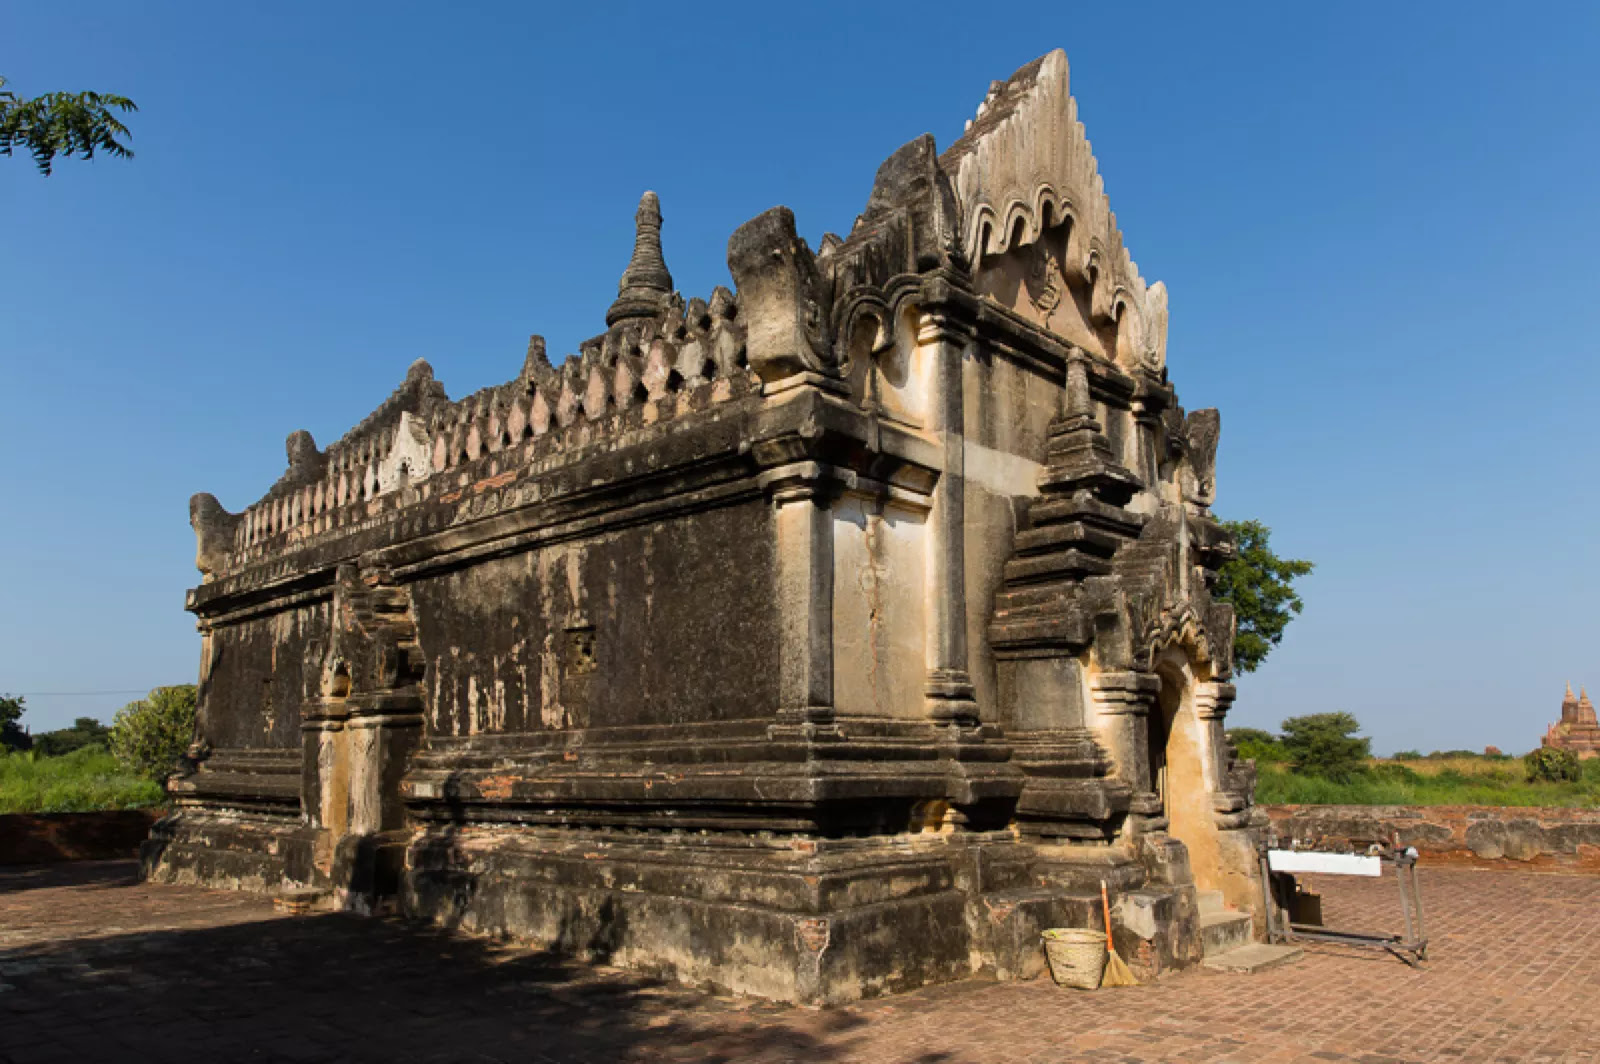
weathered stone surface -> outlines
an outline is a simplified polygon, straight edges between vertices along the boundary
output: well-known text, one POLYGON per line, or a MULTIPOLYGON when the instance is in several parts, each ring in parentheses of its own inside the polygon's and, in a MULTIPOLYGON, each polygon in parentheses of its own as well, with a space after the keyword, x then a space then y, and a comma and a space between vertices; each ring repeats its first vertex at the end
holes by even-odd
POLYGON ((1430 862, 1500 865, 1511 862, 1539 867, 1600 870, 1600 811, 1584 809, 1492 807, 1483 806, 1264 806, 1273 830, 1280 838, 1339 849, 1362 849, 1374 842, 1398 842, 1415 848, 1430 862))
POLYGON ((1039 972, 1041 928, 1097 925, 1100 881, 1116 893, 1118 949, 1147 973, 1196 963, 1202 950, 1196 883, 1244 909, 1254 902, 1252 776, 1225 743, 1234 618, 1208 591, 1232 544, 1210 513, 1219 417, 1181 409, 1166 373, 1166 291, 1143 282, 1124 248, 1068 91, 1066 57, 1054 52, 994 86, 967 134, 942 154, 922 136, 888 158, 851 233, 810 250, 781 206, 739 227, 727 254, 737 289, 686 302, 671 289, 655 195, 640 202, 634 251, 601 333, 556 367, 535 336, 515 379, 453 402, 421 362, 370 418, 323 451, 303 432, 289 438, 289 470, 261 501, 234 515, 205 495, 191 505, 203 581, 188 597, 202 634, 200 735, 144 857, 151 877, 308 896, 351 911, 386 909, 779 999, 834 1002, 987 971, 1011 979, 1039 972))

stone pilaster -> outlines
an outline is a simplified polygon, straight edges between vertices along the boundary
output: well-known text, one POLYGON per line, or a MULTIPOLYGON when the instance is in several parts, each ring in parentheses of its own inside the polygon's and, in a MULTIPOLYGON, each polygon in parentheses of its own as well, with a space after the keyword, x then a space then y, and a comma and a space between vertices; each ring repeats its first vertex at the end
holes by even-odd
POLYGON ((405 842, 395 834, 408 825, 399 787, 408 759, 420 742, 424 724, 419 683, 424 667, 413 621, 409 593, 393 584, 386 572, 341 565, 336 576, 333 606, 334 628, 324 656, 318 697, 302 706, 302 808, 308 825, 317 830, 311 856, 310 882, 331 891, 336 907, 366 912, 397 892, 405 842))
POLYGON ((919 355, 926 369, 929 389, 926 427, 943 448, 943 463, 928 519, 926 566, 927 672, 925 695, 928 715, 938 721, 962 724, 977 723, 978 711, 968 660, 965 572, 964 441, 963 362, 970 337, 951 320, 939 314, 924 314, 919 322, 917 340, 919 355))
POLYGON ((1198 722, 1202 747, 1202 766, 1205 784, 1208 790, 1215 793, 1225 789, 1226 764, 1223 757, 1226 749, 1225 718, 1236 696, 1236 689, 1233 684, 1220 682, 1200 682, 1195 685, 1193 695, 1193 710, 1198 722))
POLYGON ((349 787, 349 830, 355 834, 369 834, 400 829, 406 825, 405 810, 400 797, 400 784, 409 756, 420 744, 424 722, 420 697, 416 693, 395 693, 364 699, 345 723, 345 732, 350 766, 349 787))
POLYGON ((349 820, 347 795, 348 763, 344 732, 348 711, 345 703, 322 700, 305 705, 301 725, 304 772, 302 779, 302 809, 310 825, 338 836, 347 833, 349 820))
POLYGON ((1135 792, 1130 804, 1130 827, 1140 826, 1147 831, 1165 827, 1160 798, 1154 792, 1148 756, 1148 717, 1160 690, 1160 679, 1152 674, 1131 671, 1101 672, 1092 678, 1090 688, 1098 738, 1110 755, 1115 767, 1113 777, 1122 781, 1135 792))
POLYGON ((1160 415, 1165 403, 1147 394, 1139 394, 1130 402, 1130 411, 1134 429, 1131 435, 1135 454, 1130 463, 1137 476, 1146 484, 1155 484, 1159 482, 1160 456, 1165 445, 1165 435, 1160 415))
POLYGON ((779 722, 786 724, 829 722, 833 715, 833 637, 832 624, 834 571, 832 517, 830 510, 832 482, 826 477, 827 467, 815 462, 797 462, 767 470, 761 478, 777 510, 778 607, 781 634, 779 722))

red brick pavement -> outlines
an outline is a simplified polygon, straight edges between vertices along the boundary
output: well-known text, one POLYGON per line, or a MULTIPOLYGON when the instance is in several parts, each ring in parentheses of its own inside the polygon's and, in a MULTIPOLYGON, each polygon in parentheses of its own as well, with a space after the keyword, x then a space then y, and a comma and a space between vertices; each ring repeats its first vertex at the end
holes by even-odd
MULTIPOLYGON (((878 1064, 1010 1064, 1015 1061, 1381 1063, 1402 1061, 1571 1062, 1600 1060, 1600 877, 1425 868, 1422 874, 1433 940, 1427 969, 1417 972, 1386 956, 1318 947, 1301 963, 1249 976, 1186 971, 1145 987, 1088 993, 1060 990, 1044 980, 1026 984, 963 983, 839 1009, 807 1010, 702 994, 632 974, 574 966, 486 941, 341 915, 278 917, 263 899, 240 894, 139 884, 129 862, 0 869, 0 1062, 182 1061, 597 1062, 633 1061, 810 1062, 857 1061, 878 1064)), ((1393 881, 1334 880, 1323 884, 1329 923, 1391 928, 1398 918, 1393 881)))

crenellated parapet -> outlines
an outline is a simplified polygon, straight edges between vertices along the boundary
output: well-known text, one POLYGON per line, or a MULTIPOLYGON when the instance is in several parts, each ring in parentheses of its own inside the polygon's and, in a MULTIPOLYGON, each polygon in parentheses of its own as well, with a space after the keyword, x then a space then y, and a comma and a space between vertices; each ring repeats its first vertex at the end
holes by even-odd
POLYGON ((608 331, 584 343, 557 367, 547 359, 543 337, 532 336, 522 370, 514 379, 451 402, 426 361, 414 363, 400 387, 372 414, 325 451, 318 450, 309 433, 299 430, 288 439, 289 469, 261 500, 238 514, 229 514, 211 494, 195 495, 190 518, 199 542, 197 564, 206 578, 251 565, 450 492, 487 475, 496 476, 552 460, 752 393, 759 386, 746 357, 746 328, 734 293, 719 285, 708 300, 650 288, 665 275, 665 266, 651 270, 651 257, 659 259, 659 206, 651 192, 640 210, 641 244, 624 278, 620 316, 614 306, 608 331))
POLYGON ((335 513, 373 499, 425 467, 419 447, 423 428, 441 406, 449 404, 443 388, 433 377, 430 364, 420 359, 410 367, 401 385, 370 415, 324 451, 318 449, 309 431, 295 431, 287 439, 288 468, 262 499, 238 514, 227 513, 213 496, 203 493, 191 499, 191 520, 199 542, 197 565, 207 579, 241 563, 266 545, 294 542, 333 526, 335 513))

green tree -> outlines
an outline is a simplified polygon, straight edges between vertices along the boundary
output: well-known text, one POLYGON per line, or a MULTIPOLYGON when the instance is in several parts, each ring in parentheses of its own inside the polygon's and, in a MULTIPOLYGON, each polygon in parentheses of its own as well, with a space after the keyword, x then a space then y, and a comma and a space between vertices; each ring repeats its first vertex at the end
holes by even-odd
POLYGON ((21 726, 20 721, 25 711, 24 697, 0 694, 0 750, 13 751, 24 751, 31 747, 31 738, 27 731, 21 726))
POLYGON ((1337 780, 1347 780, 1361 772, 1370 754, 1370 739, 1354 735, 1361 728, 1355 717, 1347 712, 1332 712, 1289 718, 1282 722, 1282 744, 1296 772, 1337 780))
POLYGON ((1539 747, 1525 756, 1524 763, 1527 779, 1531 782, 1578 782, 1582 777, 1582 767, 1577 756, 1571 751, 1553 747, 1539 747))
POLYGON ((109 742, 111 751, 126 768, 162 784, 193 739, 196 714, 196 689, 193 684, 154 688, 145 699, 130 703, 117 713, 110 731, 109 742))
POLYGON ((1265 730, 1246 727, 1228 729, 1227 736, 1234 745, 1239 757, 1260 762, 1281 762, 1289 759, 1287 754, 1279 737, 1265 730))
POLYGON ((133 153, 118 137, 127 138, 131 133, 113 112, 134 112, 138 107, 129 99, 119 95, 90 92, 72 93, 55 92, 28 99, 4 89, 5 79, 0 77, 0 155, 10 156, 16 148, 30 153, 41 174, 49 177, 56 156, 93 158, 97 151, 118 157, 131 158, 133 153))
POLYGON ((1278 558, 1269 547, 1270 528, 1257 521, 1229 521, 1222 524, 1234 537, 1237 549, 1236 556, 1224 564, 1219 572, 1213 592, 1217 598, 1232 605, 1238 618, 1238 629, 1235 642, 1235 667, 1239 673, 1248 673, 1259 667, 1272 649, 1280 643, 1287 623, 1302 610, 1302 600, 1292 587, 1293 581, 1312 572, 1314 567, 1310 561, 1278 558))
POLYGON ((89 746, 103 746, 107 743, 110 729, 92 717, 78 717, 70 728, 46 732, 33 737, 33 748, 43 756, 61 756, 89 746))

